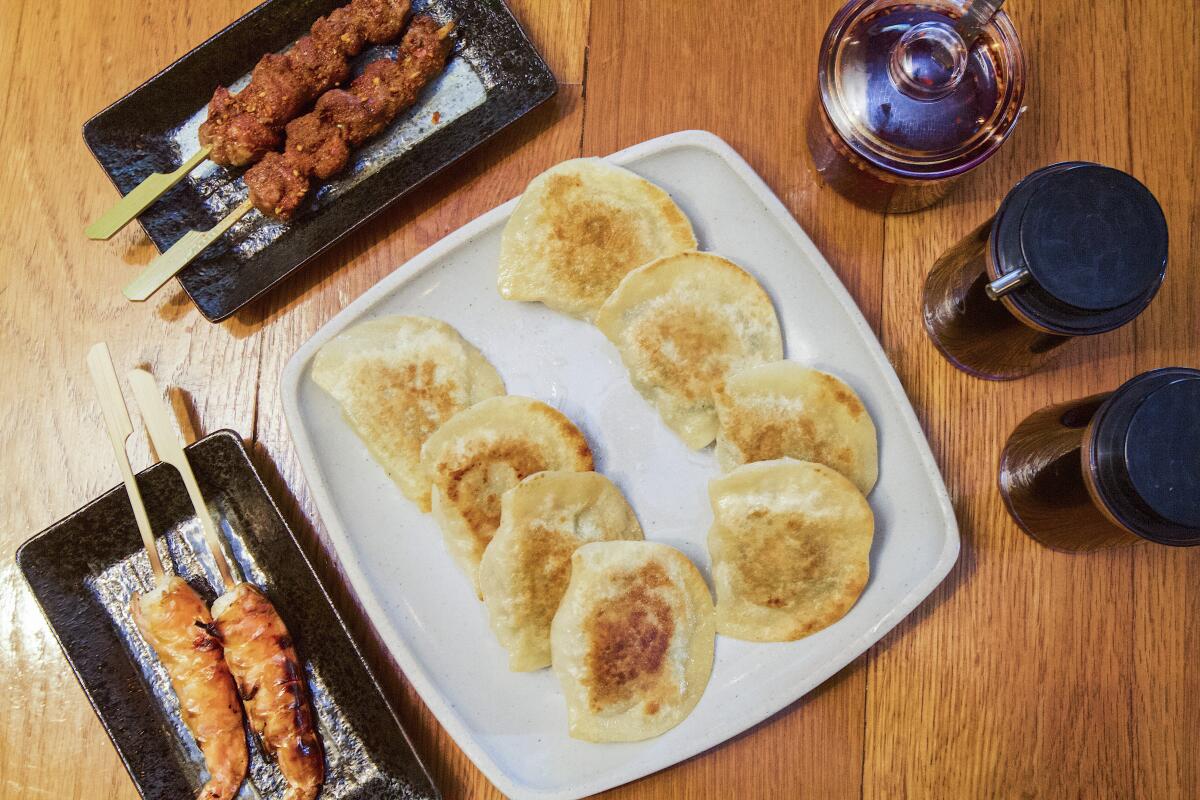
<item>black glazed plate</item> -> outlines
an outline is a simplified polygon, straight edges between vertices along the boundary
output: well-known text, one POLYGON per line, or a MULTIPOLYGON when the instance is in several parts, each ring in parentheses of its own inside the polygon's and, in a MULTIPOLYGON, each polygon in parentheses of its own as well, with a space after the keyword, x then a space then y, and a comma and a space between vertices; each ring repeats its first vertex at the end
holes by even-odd
MULTIPOLYGON (((373 215, 556 93, 556 80, 501 0, 414 0, 413 12, 431 14, 440 21, 456 20, 458 42, 445 74, 389 129, 356 152, 348 170, 320 189, 291 223, 285 225, 252 211, 180 273, 178 280, 204 316, 213 322, 224 319, 373 215)), ((88 147, 123 195, 152 172, 170 172, 199 148, 195 130, 205 117, 207 103, 218 84, 238 87, 264 53, 282 50, 306 33, 314 20, 349 0, 267 0, 85 123, 82 131, 88 147)), ((205 162, 143 213, 138 221, 161 253, 188 231, 209 229, 247 196, 239 173, 205 162)), ((370 48, 355 60, 355 70, 384 54, 395 55, 395 45, 370 48)))
MULTIPOLYGON (((202 784, 203 757, 178 716, 178 704, 162 667, 138 633, 127 611, 131 593, 152 588, 151 574, 125 489, 120 485, 26 542, 17 552, 18 563, 92 705, 113 742, 142 798, 164 800, 195 797, 202 784)), ((326 753, 327 781, 321 800, 434 800, 440 796, 320 582, 251 463, 239 435, 221 430, 187 447, 190 461, 227 544, 227 550, 245 578, 263 588, 278 608, 294 638, 305 668, 326 753)), ((171 466, 160 463, 137 475, 164 565, 182 575, 211 603, 221 585, 181 479, 171 466)), ((287 787, 252 739, 250 774, 238 797, 279 800, 287 787)))

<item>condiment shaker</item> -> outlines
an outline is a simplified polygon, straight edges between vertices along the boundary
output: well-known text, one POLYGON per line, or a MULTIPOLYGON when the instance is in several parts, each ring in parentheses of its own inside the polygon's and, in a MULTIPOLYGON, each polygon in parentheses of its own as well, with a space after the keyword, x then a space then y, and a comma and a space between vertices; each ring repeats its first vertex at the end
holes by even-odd
POLYGON ((1114 391, 1044 408, 1025 419, 1011 434, 1000 458, 999 489, 1011 515, 1028 534, 1051 548, 1063 550, 1091 550, 1148 541, 1185 547, 1200 544, 1200 370, 1175 367, 1150 371, 1133 378, 1114 391))
POLYGON ((1009 18, 1001 11, 985 23, 972 43, 964 40, 959 26, 966 4, 961 0, 926 0, 916 3, 893 0, 852 0, 839 11, 826 31, 819 55, 817 88, 807 127, 807 139, 816 169, 824 181, 856 203, 879 211, 908 212, 933 204, 949 190, 954 180, 991 157, 1011 133, 1022 111, 1026 68, 1020 42, 1009 18))
POLYGON ((1119 170, 1087 162, 1064 162, 1039 169, 1018 183, 1004 199, 995 215, 940 257, 926 279, 923 314, 926 329, 935 346, 957 367, 981 378, 1001 380, 1025 376, 1048 364, 1073 338, 1107 332, 1132 321, 1153 299, 1165 276, 1168 246, 1167 222, 1158 203, 1146 186, 1119 170))

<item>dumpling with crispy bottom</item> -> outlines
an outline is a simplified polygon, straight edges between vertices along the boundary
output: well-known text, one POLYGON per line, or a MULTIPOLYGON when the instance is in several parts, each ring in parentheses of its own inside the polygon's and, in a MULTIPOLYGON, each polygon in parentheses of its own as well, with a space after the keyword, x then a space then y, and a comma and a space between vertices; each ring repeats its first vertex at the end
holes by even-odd
POLYGON ((875 518, 864 496, 847 478, 825 465, 785 458, 745 465, 708 484, 714 519, 707 539, 717 597, 716 616, 718 633, 735 638, 763 642, 790 641, 812 634, 841 619, 853 606, 867 584, 875 518))
POLYGON ((505 299, 535 301, 576 317, 591 320, 601 305, 629 271, 656 258, 696 248, 697 243, 690 222, 665 191, 632 172, 594 157, 564 161, 531 180, 503 231, 497 289, 505 299))
POLYGON ((728 471, 744 463, 787 457, 826 464, 846 476, 865 494, 870 492, 878 476, 877 430, 861 399, 847 384, 835 376, 788 361, 779 361, 751 368, 730 376, 715 396, 719 427, 715 454, 722 469, 728 471))
POLYGON ((597 315, 596 324, 617 349, 636 389, 657 409, 665 423, 692 449, 703 448, 713 441, 719 428, 713 395, 730 375, 750 367, 781 359, 783 350, 780 326, 770 297, 753 276, 729 260, 710 253, 688 252, 649 263, 628 274, 597 315))
POLYGON ((441 529, 449 552, 466 574, 479 595, 479 562, 500 523, 502 495, 530 475, 548 470, 589 471, 595 466, 586 438, 565 415, 542 402, 528 397, 506 396, 487 399, 451 417, 425 442, 421 454, 421 465, 432 485, 432 511, 441 529))
POLYGON ((571 556, 580 545, 596 541, 643 539, 643 533, 634 512, 620 491, 608 478, 596 472, 545 471, 529 477, 502 495, 500 525, 482 557, 480 565, 480 584, 492 627, 499 641, 508 651, 512 671, 531 671, 551 665, 550 624, 569 581, 571 556))
POLYGON ((388 316, 351 327, 321 347, 313 361, 312 379, 340 404, 343 415, 377 461, 406 496, 427 513, 430 509, 430 484, 420 465, 420 449, 427 438, 454 414, 486 398, 505 394, 504 382, 486 358, 451 326, 437 319, 414 316, 388 316))
POLYGON ((570 581, 551 626, 552 662, 567 702, 568 731, 572 737, 595 742, 636 741, 660 735, 683 721, 696 706, 708 683, 713 662, 715 631, 712 599, 703 577, 687 557, 672 547, 654 542, 610 541, 582 545, 572 556, 570 581))

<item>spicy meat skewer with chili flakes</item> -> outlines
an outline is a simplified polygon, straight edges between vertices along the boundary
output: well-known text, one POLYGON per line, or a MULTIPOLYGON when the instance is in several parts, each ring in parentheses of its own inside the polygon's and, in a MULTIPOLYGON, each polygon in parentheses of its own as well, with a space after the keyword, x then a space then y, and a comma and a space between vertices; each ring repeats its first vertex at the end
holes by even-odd
POLYGON ((441 25, 431 17, 421 16, 413 19, 401 42, 396 60, 385 58, 370 63, 346 90, 330 89, 317 100, 313 111, 292 121, 286 126, 287 142, 284 153, 270 152, 242 176, 250 195, 208 231, 189 231, 147 267, 122 290, 128 300, 145 301, 254 207, 267 216, 290 221, 311 190, 313 178, 325 180, 346 167, 352 149, 384 130, 401 112, 412 106, 429 83, 445 70, 453 45, 454 22, 441 25))
POLYGON ((246 166, 279 147, 286 124, 297 116, 316 98, 348 78, 350 71, 349 59, 359 54, 367 43, 380 45, 399 36, 409 15, 409 0, 354 0, 316 21, 309 34, 299 40, 286 53, 265 55, 254 68, 250 85, 234 95, 225 87, 218 87, 210 101, 208 118, 199 128, 200 143, 211 148, 208 158, 222 166, 246 166))
POLYGON ((286 220, 291 219, 312 188, 313 179, 324 181, 343 170, 349 161, 352 150, 383 131, 401 112, 415 103, 425 86, 444 70, 452 45, 450 35, 455 23, 440 26, 432 17, 422 16, 415 19, 405 33, 397 59, 380 59, 370 63, 346 90, 331 89, 318 98, 313 111, 287 124, 285 151, 268 153, 242 177, 248 187, 250 203, 264 214, 286 220))
POLYGON ((394 40, 402 31, 410 13, 410 0, 353 0, 314 22, 309 32, 283 54, 265 54, 252 71, 250 84, 235 94, 223 86, 216 89, 208 105, 208 118, 199 127, 198 137, 202 147, 171 174, 155 173, 146 179, 85 230, 90 239, 108 239, 205 159, 226 167, 245 167, 280 146, 285 125, 308 107, 316 97, 349 78, 351 58, 360 54, 367 44, 382 44, 394 40))

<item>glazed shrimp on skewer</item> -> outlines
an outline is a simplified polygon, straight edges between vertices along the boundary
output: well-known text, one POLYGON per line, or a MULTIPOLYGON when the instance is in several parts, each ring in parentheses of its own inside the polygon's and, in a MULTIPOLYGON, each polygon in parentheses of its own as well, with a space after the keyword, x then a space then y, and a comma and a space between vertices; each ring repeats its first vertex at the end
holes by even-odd
POLYGON ((323 757, 306 691, 303 672, 285 625, 266 596, 250 583, 237 584, 213 603, 216 630, 225 642, 224 656, 237 680, 248 717, 265 750, 273 756, 290 787, 285 800, 311 800, 318 795, 324 776, 323 757))
POLYGON ((153 376, 141 369, 129 372, 129 381, 140 406, 150 438, 160 458, 176 467, 183 479, 227 591, 212 604, 215 620, 212 630, 222 641, 225 661, 236 680, 251 725, 267 753, 275 759, 289 787, 285 800, 311 800, 317 796, 324 779, 324 760, 305 683, 303 670, 286 627, 272 604, 260 590, 245 581, 235 583, 214 526, 187 459, 171 423, 153 376))
POLYGON ((234 797, 246 774, 248 758, 242 713, 233 679, 223 657, 222 644, 214 632, 212 617, 202 598, 181 577, 173 576, 159 581, 153 591, 135 596, 131 604, 134 620, 143 636, 155 651, 171 679, 172 687, 179 700, 181 715, 204 755, 210 778, 198 796, 198 800, 229 800, 234 797))
POLYGON ((213 620, 203 600, 180 576, 165 576, 141 496, 124 448, 132 427, 107 347, 102 343, 95 345, 88 355, 88 365, 99 394, 108 430, 155 579, 155 588, 147 594, 136 594, 131 602, 131 614, 140 632, 153 649, 166 670, 179 702, 182 718, 202 751, 210 777, 198 796, 199 800, 229 800, 235 795, 247 772, 248 754, 240 706, 234 681, 224 660, 221 643, 214 633, 213 620))

